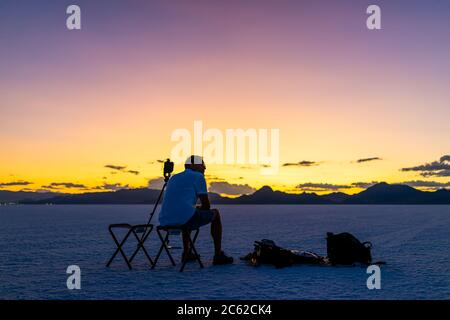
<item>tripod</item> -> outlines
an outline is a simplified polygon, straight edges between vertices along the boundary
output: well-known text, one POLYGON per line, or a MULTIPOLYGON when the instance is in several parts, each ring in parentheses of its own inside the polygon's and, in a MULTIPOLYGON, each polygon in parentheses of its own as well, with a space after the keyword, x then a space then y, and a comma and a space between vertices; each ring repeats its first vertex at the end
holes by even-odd
MULTIPOLYGON (((161 199, 165 189, 168 181, 169 181, 171 174, 171 172, 164 172, 164 183, 160 193, 155 204, 147 222, 146 226, 150 226, 151 224, 152 219, 156 211, 158 205, 161 199)), ((141 240, 145 238, 146 236, 147 231, 147 227, 144 227, 143 234, 141 238, 141 240)), ((165 162, 169 161, 169 159, 165 162)))

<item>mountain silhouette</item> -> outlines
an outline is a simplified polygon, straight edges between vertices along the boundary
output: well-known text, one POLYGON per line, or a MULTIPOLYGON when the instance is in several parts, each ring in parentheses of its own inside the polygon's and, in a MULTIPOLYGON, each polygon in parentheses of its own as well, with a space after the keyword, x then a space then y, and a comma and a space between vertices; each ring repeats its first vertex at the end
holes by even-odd
POLYGON ((351 204, 411 204, 434 203, 450 203, 449 200, 450 192, 446 190, 431 192, 423 192, 406 185, 395 184, 391 185, 384 182, 375 185, 355 195, 344 201, 344 203, 351 204))
POLYGON ((234 204, 295 204, 299 202, 299 195, 286 193, 279 191, 274 191, 271 187, 267 186, 263 186, 263 187, 256 191, 252 194, 248 195, 243 195, 233 199, 229 199, 228 202, 234 204))
POLYGON ((65 194, 50 198, 33 201, 19 201, 23 204, 150 204, 156 202, 158 196, 161 191, 157 190, 144 188, 139 188, 137 189, 124 189, 116 191, 106 192, 96 192, 77 194, 65 194))
POLYGON ((61 193, 47 192, 38 192, 20 191, 16 191, 0 190, 0 203, 14 203, 26 201, 33 201, 47 199, 55 197, 61 195, 61 193))
POLYGON ((342 192, 333 192, 333 193, 322 195, 321 198, 329 200, 334 203, 340 203, 345 201, 352 196, 342 192))
MULTIPOLYGON (((252 194, 247 195, 243 195, 233 198, 224 197, 214 193, 210 193, 210 199, 213 204, 325 204, 437 204, 450 204, 450 191, 443 189, 432 192, 421 191, 406 185, 396 184, 388 184, 383 182, 374 185, 359 193, 352 195, 338 192, 322 195, 318 195, 315 193, 307 193, 295 194, 272 190, 270 186, 265 186, 256 191, 252 194)), ((160 192, 159 190, 141 188, 139 189, 127 189, 111 192, 95 192, 79 194, 66 194, 54 196, 52 194, 46 198, 43 194, 39 194, 39 198, 32 198, 29 193, 23 194, 17 194, 14 199, 9 192, 7 201, 3 200, 1 190, 0 193, 0 202, 13 202, 25 204, 153 204, 156 200, 160 192)))

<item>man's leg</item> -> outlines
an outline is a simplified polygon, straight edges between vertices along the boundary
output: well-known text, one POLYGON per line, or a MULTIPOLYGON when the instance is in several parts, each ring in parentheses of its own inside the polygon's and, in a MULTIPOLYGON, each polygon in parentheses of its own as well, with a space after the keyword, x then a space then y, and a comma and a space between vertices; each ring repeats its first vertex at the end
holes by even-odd
POLYGON ((183 259, 188 253, 190 248, 190 244, 189 239, 191 232, 189 231, 184 231, 182 232, 183 246, 183 259))
POLYGON ((211 209, 214 211, 214 215, 213 219, 211 223, 211 235, 213 239, 214 243, 215 253, 216 256, 221 254, 221 250, 222 230, 221 217, 219 211, 216 209, 211 209))
MULTIPOLYGON (((211 223, 211 235, 213 239, 215 255, 212 263, 216 265, 221 264, 228 264, 233 262, 233 258, 227 256, 223 253, 221 248, 222 234, 222 226, 220 212, 216 209, 212 209, 210 210, 197 212, 193 219, 192 219, 185 225, 189 229, 197 229, 207 224, 211 223)), ((184 231, 183 236, 184 253, 186 253, 190 250, 189 241, 189 233, 184 231)))
POLYGON ((214 243, 215 251, 215 255, 213 259, 213 265, 220 265, 229 264, 233 263, 233 258, 224 254, 221 249, 222 234, 222 230, 221 217, 219 212, 217 209, 213 209, 214 214, 213 219, 211 222, 211 233, 214 243))

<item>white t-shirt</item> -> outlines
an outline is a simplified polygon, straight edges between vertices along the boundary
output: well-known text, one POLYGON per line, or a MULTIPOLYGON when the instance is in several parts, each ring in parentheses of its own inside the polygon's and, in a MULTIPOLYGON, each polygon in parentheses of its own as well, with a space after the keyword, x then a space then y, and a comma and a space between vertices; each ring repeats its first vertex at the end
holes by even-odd
POLYGON ((175 226, 185 224, 193 215, 195 211, 195 207, 199 195, 207 194, 206 182, 203 174, 189 169, 187 169, 180 173, 173 175, 168 182, 164 196, 164 198, 159 218, 160 225, 164 226, 171 225, 175 226))

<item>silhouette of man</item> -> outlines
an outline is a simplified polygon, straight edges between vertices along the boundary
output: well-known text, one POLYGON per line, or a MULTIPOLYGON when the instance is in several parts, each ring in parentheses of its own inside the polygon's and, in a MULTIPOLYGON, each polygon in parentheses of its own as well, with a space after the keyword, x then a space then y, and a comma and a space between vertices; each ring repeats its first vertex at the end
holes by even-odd
MULTIPOLYGON (((233 258, 226 255, 221 249, 222 231, 221 217, 218 209, 211 209, 204 174, 206 167, 201 156, 192 155, 185 161, 185 170, 172 176, 168 182, 159 218, 160 225, 165 226, 182 226, 189 230, 193 230, 211 223, 211 233, 214 243, 215 254, 213 260, 213 265, 218 265, 229 264, 233 262, 233 258), (196 207, 199 198, 201 205, 196 207)), ((190 231, 183 231, 183 259, 192 260, 196 258, 193 253, 188 255, 190 247, 189 241, 190 231)))

